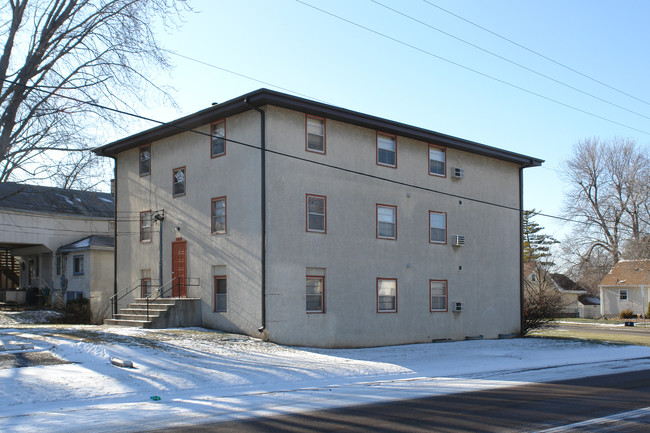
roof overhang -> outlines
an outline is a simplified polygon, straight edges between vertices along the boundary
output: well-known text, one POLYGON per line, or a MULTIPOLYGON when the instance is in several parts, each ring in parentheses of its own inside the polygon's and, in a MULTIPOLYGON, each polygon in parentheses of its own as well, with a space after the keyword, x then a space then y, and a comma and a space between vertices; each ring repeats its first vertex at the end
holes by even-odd
POLYGON ((270 105, 293 110, 334 120, 422 141, 510 162, 526 167, 540 166, 544 161, 540 159, 527 156, 417 127, 326 104, 266 89, 260 89, 170 122, 163 122, 158 126, 94 149, 95 153, 102 156, 113 157, 122 152, 181 133, 191 131, 198 127, 214 122, 220 119, 242 113, 256 107, 270 105))

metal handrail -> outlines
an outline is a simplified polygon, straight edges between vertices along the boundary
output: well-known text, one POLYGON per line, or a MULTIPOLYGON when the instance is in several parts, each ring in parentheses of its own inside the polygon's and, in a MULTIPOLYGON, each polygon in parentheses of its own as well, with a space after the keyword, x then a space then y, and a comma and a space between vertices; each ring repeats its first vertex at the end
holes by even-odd
POLYGON ((150 294, 145 297, 146 301, 146 312, 147 322, 149 319, 149 307, 150 303, 158 299, 163 298, 165 293, 172 289, 172 294, 174 288, 187 287, 200 286, 200 278, 186 278, 185 283, 181 283, 177 278, 174 278, 161 286, 156 291, 152 291, 150 294))
MULTIPOLYGON (((109 298, 111 305, 111 317, 115 319, 115 313, 117 310, 118 300, 122 299, 131 293, 135 290, 142 287, 142 279, 138 279, 116 293, 109 298)), ((155 287, 154 282, 156 280, 150 279, 151 288, 155 287)))

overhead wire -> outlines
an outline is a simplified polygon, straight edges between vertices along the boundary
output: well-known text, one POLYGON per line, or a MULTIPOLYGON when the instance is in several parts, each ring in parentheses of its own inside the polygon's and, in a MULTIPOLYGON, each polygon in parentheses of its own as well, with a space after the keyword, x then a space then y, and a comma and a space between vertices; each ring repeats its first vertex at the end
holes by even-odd
POLYGON ((495 57, 548 80, 607 104, 644 118, 650 120, 650 116, 645 115, 636 111, 627 108, 573 86, 519 63, 484 48, 433 26, 425 22, 386 5, 376 0, 369 0, 382 7, 406 18, 429 28, 456 40, 495 57))
MULTIPOLYGON (((395 180, 364 172, 321 162, 283 152, 272 150, 267 148, 263 149, 259 146, 241 141, 233 139, 229 137, 224 140, 228 143, 234 143, 245 147, 288 158, 315 165, 333 169, 340 171, 415 189, 445 196, 519 212, 524 211, 518 207, 510 206, 485 200, 442 191, 423 186, 395 180)), ((132 113, 112 107, 104 106, 95 102, 86 102, 70 96, 64 95, 56 95, 65 99, 69 99, 76 102, 83 103, 120 114, 134 117, 164 126, 171 127, 182 132, 188 132, 212 138, 212 134, 201 131, 176 125, 172 122, 162 121, 145 116, 132 113)), ((538 215, 563 221, 581 224, 586 224, 585 222, 548 214, 540 213, 538 215)), ((27 86, 37 91, 46 92, 37 86, 27 86)), ((123 220, 118 219, 118 222, 123 220)), ((10 81, 6 79, 3 81, 10 81)))
POLYGON ((300 0, 294 0, 297 2, 315 10, 379 36, 445 62, 502 84, 573 110, 628 129, 650 136, 650 132, 642 130, 602 116, 563 102, 517 85, 446 58, 424 49, 363 25, 320 8, 300 0))
POLYGON ((495 36, 516 46, 537 56, 555 64, 572 72, 590 80, 609 89, 650 106, 650 102, 644 100, 610 85, 562 63, 523 45, 517 42, 487 28, 465 18, 455 13, 441 7, 428 0, 421 0, 425 3, 442 11, 495 36))

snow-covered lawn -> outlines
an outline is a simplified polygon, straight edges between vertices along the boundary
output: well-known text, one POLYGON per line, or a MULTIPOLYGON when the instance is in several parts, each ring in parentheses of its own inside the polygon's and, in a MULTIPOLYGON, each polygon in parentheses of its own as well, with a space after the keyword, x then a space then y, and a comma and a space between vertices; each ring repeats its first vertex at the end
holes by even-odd
POLYGON ((16 344, 38 351, 45 350, 70 363, 0 369, 0 431, 17 432, 135 431, 178 425, 226 420, 340 406, 510 386, 525 382, 538 382, 650 368, 650 347, 593 344, 588 342, 536 339, 487 340, 409 345, 378 348, 326 350, 282 346, 248 337, 195 328, 152 330, 99 326, 7 325, 0 332, 0 358, 15 352, 16 344), (110 363, 111 356, 133 361, 134 368, 119 368, 110 363))

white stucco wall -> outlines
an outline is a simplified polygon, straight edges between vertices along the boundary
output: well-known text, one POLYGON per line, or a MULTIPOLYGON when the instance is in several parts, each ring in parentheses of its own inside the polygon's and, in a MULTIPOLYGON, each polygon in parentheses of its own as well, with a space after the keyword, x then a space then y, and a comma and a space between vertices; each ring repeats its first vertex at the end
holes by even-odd
MULTIPOLYGON (((118 157, 117 197, 120 222, 118 226, 118 286, 120 290, 139 281, 142 269, 149 269, 154 280, 159 279, 159 223, 152 224, 152 242, 139 243, 139 213, 146 210, 164 210, 163 235, 163 284, 171 280, 171 245, 178 235, 187 242, 187 277, 200 279, 200 287, 188 287, 188 296, 202 299, 202 323, 207 327, 256 335, 261 322, 260 261, 261 238, 260 195, 260 150, 228 142, 225 157, 210 158, 210 136, 187 132, 151 144, 151 175, 140 177, 138 171, 138 148, 123 153, 118 157), (224 313, 213 313, 213 271, 215 267, 225 268, 228 279, 228 311, 224 313), (227 234, 211 234, 211 198, 223 197, 227 199, 227 234), (186 196, 172 198, 172 169, 186 166, 186 196), (179 226, 179 233, 173 230, 179 226)), ((226 119, 226 138, 258 146, 260 142, 259 113, 248 112, 226 119)), ((209 135, 209 124, 196 130, 209 135)))
MULTIPOLYGON (((447 178, 428 175, 428 143, 397 137, 397 169, 376 165, 376 131, 327 119, 326 156, 305 151, 305 114, 267 105, 267 149, 418 186, 429 191, 347 173, 268 152, 267 157, 267 255, 266 332, 262 335, 280 343, 331 347, 384 345, 470 337, 496 338, 500 335, 520 332, 519 221, 519 167, 513 164, 447 148, 447 178), (305 277, 307 268, 325 268, 325 314, 305 313, 305 277), (327 235, 305 232, 305 197, 308 193, 327 196, 327 235), (397 240, 376 239, 376 207, 377 203, 397 206, 397 240), (376 278, 397 278, 397 313, 377 313, 376 278), (429 312, 429 279, 448 280, 449 312, 429 312), (447 245, 429 244, 429 210, 447 213, 447 245), (466 235, 467 247, 450 246, 454 234, 466 235), (464 168, 465 179, 453 179, 449 174, 452 167, 464 168), (451 313, 451 302, 464 302, 464 312, 451 313)), ((122 289, 139 281, 143 269, 150 270, 154 280, 158 278, 158 224, 152 225, 152 242, 139 243, 139 212, 147 210, 166 210, 163 225, 163 283, 171 279, 171 242, 178 236, 187 241, 187 277, 200 278, 201 286, 188 288, 188 296, 202 299, 202 326, 256 335, 261 324, 261 297, 260 150, 228 142, 226 156, 211 159, 208 136, 186 132, 151 144, 151 175, 138 176, 138 148, 123 152, 117 159, 118 247, 118 287, 122 289), (210 235, 210 198, 227 197, 227 235, 210 235), (227 312, 214 312, 213 275, 227 275, 227 312), (172 198, 172 169, 186 166, 187 192, 184 197, 172 198)), ((226 137, 257 146, 260 142, 260 114, 250 111, 227 119, 226 137)), ((209 134, 209 124, 197 129, 209 134)))
MULTIPOLYGON (((488 338, 519 331, 519 214, 515 211, 390 183, 270 154, 267 161, 268 237, 268 335, 272 340, 288 344, 324 346, 366 346, 428 341, 444 338, 460 339, 481 335, 488 338), (325 314, 305 313, 305 276, 307 267, 325 268, 325 314), (327 234, 305 232, 305 197, 307 193, 327 196, 327 234), (449 302, 464 301, 465 312, 429 312, 429 279, 448 279, 449 302), (376 278, 397 278, 398 313, 377 313, 376 278), (376 239, 376 207, 377 203, 397 206, 397 240, 376 239), (428 238, 428 210, 447 212, 447 245, 430 244, 428 238), (458 248, 450 246, 453 233, 467 236, 467 246, 458 248)), ((508 163, 447 149, 447 167, 462 167, 466 178, 459 180, 430 176, 428 172, 428 144, 397 137, 397 169, 378 166, 376 162, 376 131, 327 120, 327 155, 305 152, 304 114, 267 106, 267 145, 270 149, 442 192, 518 208, 518 167, 508 163)))

